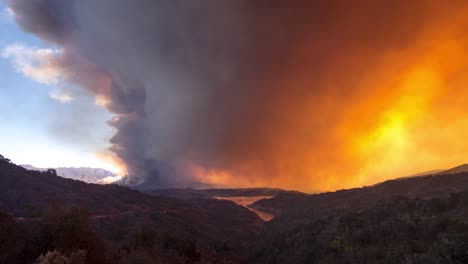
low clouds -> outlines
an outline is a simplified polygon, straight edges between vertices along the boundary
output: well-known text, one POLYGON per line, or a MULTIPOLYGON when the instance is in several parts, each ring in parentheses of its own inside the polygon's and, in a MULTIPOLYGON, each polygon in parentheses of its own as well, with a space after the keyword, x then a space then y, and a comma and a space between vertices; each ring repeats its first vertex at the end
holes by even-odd
POLYGON ((43 84, 52 85, 56 85, 64 79, 63 69, 57 63, 57 57, 60 55, 61 51, 47 48, 48 49, 42 49, 34 47, 30 47, 19 44, 13 44, 6 47, 2 50, 1 55, 4 59, 9 59, 16 70, 25 76, 43 84))
POLYGON ((31 47, 19 44, 12 44, 5 47, 0 53, 2 58, 9 60, 15 69, 24 76, 40 83, 53 87, 53 89, 50 93, 51 98, 64 103, 72 101, 74 99, 69 90, 62 87, 67 85, 67 81, 65 69, 60 64, 58 59, 63 51, 56 49, 31 47))
POLYGON ((63 49, 41 48, 19 44, 9 44, 0 51, 0 56, 4 59, 9 60, 17 72, 30 79, 37 82, 48 86, 52 89, 49 94, 51 98, 63 103, 74 101, 79 97, 92 95, 96 97, 96 104, 101 105, 105 105, 109 103, 103 91, 107 91, 110 85, 110 81, 109 77, 98 69, 90 62, 82 58, 77 54, 63 49), (85 85, 89 90, 81 88, 85 85))

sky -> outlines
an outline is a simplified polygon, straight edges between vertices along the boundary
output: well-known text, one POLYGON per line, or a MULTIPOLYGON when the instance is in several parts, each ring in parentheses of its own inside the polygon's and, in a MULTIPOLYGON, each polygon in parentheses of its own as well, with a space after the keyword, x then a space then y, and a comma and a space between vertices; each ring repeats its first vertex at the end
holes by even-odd
POLYGON ((157 0, 9 0, 11 13, 4 5, 0 33, 2 87, 0 97, 1 117, 1 152, 15 162, 42 166, 73 166, 114 167, 123 170, 130 184, 151 181, 163 187, 200 182, 221 186, 240 187, 268 186, 307 191, 327 191, 361 186, 425 171, 450 168, 468 162, 468 88, 468 3, 463 0, 381 0, 334 0, 260 1, 238 0, 185 2, 157 0), (12 12, 21 29, 11 19, 12 12))
MULTIPOLYGON (((53 98, 53 93, 56 88, 54 84, 41 82, 22 73, 15 65, 14 56, 6 57, 1 55, 0 61, 0 154, 19 164, 29 164, 39 167, 99 167, 116 171, 115 166, 99 157, 96 153, 104 151, 108 146, 108 141, 114 132, 112 128, 107 125, 106 121, 111 119, 111 115, 104 109, 94 103, 94 98, 88 95, 84 95, 72 102, 61 102, 53 98), (77 127, 78 122, 83 125, 77 127)), ((34 51, 41 49, 57 49, 57 47, 21 30, 15 21, 5 3, 0 2, 0 51, 3 55, 8 48, 15 47, 20 47, 34 51)))

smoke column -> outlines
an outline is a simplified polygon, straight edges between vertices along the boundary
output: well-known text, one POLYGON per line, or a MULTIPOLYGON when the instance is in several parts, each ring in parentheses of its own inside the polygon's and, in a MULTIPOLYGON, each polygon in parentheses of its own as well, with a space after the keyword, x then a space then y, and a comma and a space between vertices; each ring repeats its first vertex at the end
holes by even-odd
MULTIPOLYGON (((449 112, 463 113, 466 109, 460 101, 447 106, 448 97, 464 82, 461 74, 468 64, 462 59, 466 52, 467 4, 463 1, 418 0, 414 1, 326 0, 267 1, 229 0, 221 1, 131 0, 12 0, 8 3, 14 12, 16 20, 25 30, 63 48, 63 52, 55 61, 67 74, 68 79, 80 84, 95 96, 100 104, 116 116, 108 123, 118 131, 110 141, 110 150, 127 166, 129 183, 139 183, 150 178, 161 187, 198 181, 231 186, 269 185, 306 190, 327 190, 365 184, 415 170, 449 165, 449 159, 436 163, 436 157, 446 152, 453 163, 459 160, 461 151, 468 150, 468 144, 462 145, 456 153, 446 147, 448 135, 440 132, 434 141, 432 133, 445 124, 447 131, 467 132, 466 126, 444 123, 449 112)), ((466 92, 462 92, 457 98, 466 98, 466 92)))

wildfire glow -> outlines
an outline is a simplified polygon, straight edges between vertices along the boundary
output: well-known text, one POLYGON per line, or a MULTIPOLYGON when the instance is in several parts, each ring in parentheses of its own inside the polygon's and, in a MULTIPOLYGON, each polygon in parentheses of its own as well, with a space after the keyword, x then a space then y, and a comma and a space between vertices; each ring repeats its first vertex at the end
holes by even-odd
MULTIPOLYGON (((199 178, 208 182, 222 185, 241 186, 263 185, 311 191, 321 191, 369 185, 380 181, 429 170, 449 168, 468 161, 468 143, 465 139, 468 132, 468 78, 466 74, 468 67, 467 53, 468 41, 460 30, 467 25, 467 20, 461 17, 460 20, 427 28, 411 47, 384 56, 378 62, 376 67, 368 68, 356 85, 360 85, 362 93, 352 94, 340 101, 336 98, 327 106, 325 97, 322 105, 315 104, 311 112, 316 111, 317 107, 323 111, 323 119, 327 118, 329 107, 345 107, 346 111, 336 125, 330 125, 325 142, 317 142, 320 147, 315 146, 309 147, 301 134, 313 129, 313 123, 308 127, 307 123, 295 134, 299 139, 300 144, 295 145, 295 140, 285 142, 273 142, 272 153, 275 167, 272 172, 277 177, 245 177, 246 171, 241 169, 244 164, 230 170, 203 169, 199 168, 192 170, 199 178), (352 100, 353 104, 346 104, 347 100, 352 100)), ((302 119, 307 120, 307 111, 302 113, 302 119)), ((272 129, 286 129, 272 125, 272 129)), ((294 117, 297 113, 286 112, 294 117)), ((256 174, 250 171, 250 175, 256 174)))
MULTIPOLYGON (((108 151, 103 151, 96 153, 97 158, 101 160, 107 164, 111 167, 110 170, 118 175, 118 177, 123 177, 128 174, 127 173, 127 168, 124 162, 115 155, 112 153, 108 151)), ((121 178, 116 178, 114 179, 107 179, 110 183, 121 178)))

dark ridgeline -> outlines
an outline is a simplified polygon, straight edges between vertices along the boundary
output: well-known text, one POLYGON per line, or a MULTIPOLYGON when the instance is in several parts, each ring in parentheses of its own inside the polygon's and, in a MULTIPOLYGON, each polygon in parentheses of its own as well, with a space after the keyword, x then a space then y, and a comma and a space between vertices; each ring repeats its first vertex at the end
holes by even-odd
POLYGON ((338 210, 348 210, 352 211, 359 210, 375 205, 375 201, 389 199, 396 196, 403 196, 411 198, 417 198, 426 199, 446 196, 452 193, 460 192, 468 189, 468 171, 463 173, 449 174, 440 173, 435 175, 431 175, 390 180, 371 186, 364 187, 309 195, 301 193, 281 193, 271 199, 264 199, 254 203, 251 207, 263 210, 271 213, 275 215, 302 215, 308 217, 338 210))
POLYGON ((95 185, 57 177, 53 171, 42 172, 30 171, 15 165, 0 157, 0 251, 0 263, 101 263, 468 263, 468 173, 426 176, 387 181, 373 186, 313 195, 265 188, 212 190, 175 189, 155 190, 148 194, 116 185, 95 185), (266 195, 267 193, 276 197, 255 202, 251 207, 269 211, 277 215, 272 221, 264 222, 248 210, 229 201, 215 200, 212 196, 266 195))
POLYGON ((279 194, 288 193, 294 193, 301 194, 300 192, 294 191, 286 191, 282 189, 276 188, 248 188, 226 189, 196 189, 190 188, 184 189, 170 188, 168 189, 152 189, 144 190, 144 192, 157 195, 169 196, 182 198, 203 197, 250 197, 269 196, 273 197, 279 194))

